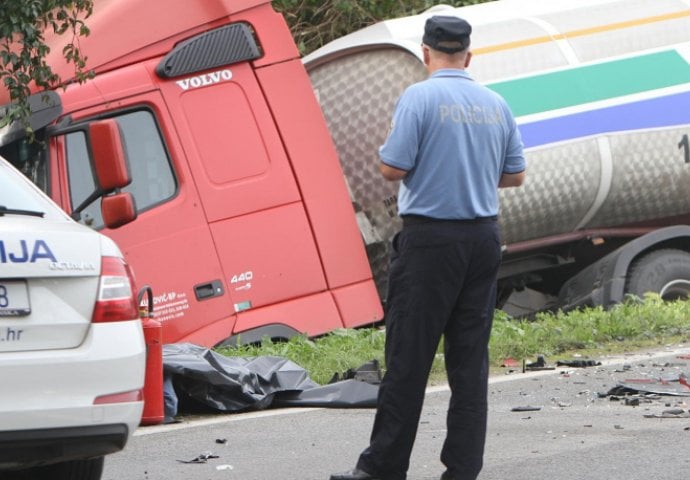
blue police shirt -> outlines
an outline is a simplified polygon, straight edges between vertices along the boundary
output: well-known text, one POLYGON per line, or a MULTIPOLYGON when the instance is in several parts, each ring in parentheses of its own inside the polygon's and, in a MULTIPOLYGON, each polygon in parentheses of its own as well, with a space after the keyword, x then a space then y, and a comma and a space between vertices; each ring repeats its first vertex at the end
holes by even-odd
POLYGON ((521 173, 526 167, 521 137, 512 113, 504 99, 496 93, 477 83, 462 69, 442 69, 436 71, 426 80, 408 87, 397 103, 389 136, 379 151, 382 162, 394 168, 409 171, 401 183, 398 198, 398 206, 400 215, 413 214, 443 219, 469 219, 498 215, 498 184, 502 173, 521 173))

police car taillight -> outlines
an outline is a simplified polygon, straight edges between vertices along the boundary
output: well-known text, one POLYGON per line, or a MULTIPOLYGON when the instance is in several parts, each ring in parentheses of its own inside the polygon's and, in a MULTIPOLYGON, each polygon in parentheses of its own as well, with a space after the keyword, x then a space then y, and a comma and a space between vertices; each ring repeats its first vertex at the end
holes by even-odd
POLYGON ((92 319, 94 323, 131 320, 139 318, 134 291, 134 283, 132 274, 130 269, 123 259, 116 257, 103 257, 102 260, 98 296, 92 319))

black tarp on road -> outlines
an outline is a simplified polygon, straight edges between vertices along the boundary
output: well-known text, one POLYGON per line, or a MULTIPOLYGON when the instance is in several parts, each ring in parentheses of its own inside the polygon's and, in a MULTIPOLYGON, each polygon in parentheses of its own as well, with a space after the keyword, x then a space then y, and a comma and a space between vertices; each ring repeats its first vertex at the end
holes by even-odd
POLYGON ((165 415, 167 420, 188 409, 196 411, 203 409, 225 412, 237 412, 277 407, 374 408, 376 404, 378 385, 351 378, 322 386, 311 380, 303 368, 291 361, 281 357, 267 356, 246 358, 242 357, 226 357, 207 348, 188 343, 163 345, 163 359, 165 378, 165 415))

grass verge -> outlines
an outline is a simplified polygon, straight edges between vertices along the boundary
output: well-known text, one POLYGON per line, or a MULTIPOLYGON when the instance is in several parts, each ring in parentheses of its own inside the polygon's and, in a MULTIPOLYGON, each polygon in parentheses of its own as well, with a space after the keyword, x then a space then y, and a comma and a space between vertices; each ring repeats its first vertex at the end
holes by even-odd
MULTIPOLYGON (((632 298, 607 310, 599 307, 566 313, 541 313, 530 321, 510 318, 505 312, 496 311, 490 344, 490 362, 492 367, 498 367, 506 358, 529 359, 541 354, 548 357, 578 353, 594 356, 640 348, 687 341, 690 336, 690 301, 664 302, 657 296, 651 295, 642 300, 632 298)), ((307 370, 312 379, 321 384, 328 383, 335 373, 342 373, 373 359, 379 360, 384 368, 385 331, 381 328, 342 329, 312 340, 299 335, 286 342, 275 342, 265 338, 261 344, 218 349, 219 353, 230 356, 250 356, 273 355, 288 358, 307 370)), ((441 344, 432 371, 430 383, 440 383, 446 380, 441 344)))

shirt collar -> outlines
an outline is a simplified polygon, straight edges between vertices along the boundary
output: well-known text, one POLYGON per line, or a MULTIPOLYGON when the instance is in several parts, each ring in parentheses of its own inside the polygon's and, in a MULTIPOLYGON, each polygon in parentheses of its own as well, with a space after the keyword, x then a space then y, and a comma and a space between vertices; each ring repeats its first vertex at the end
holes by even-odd
POLYGON ((472 78, 465 70, 459 69, 445 68, 447 69, 440 69, 435 71, 429 78, 447 77, 451 77, 462 78, 472 80, 472 78))

